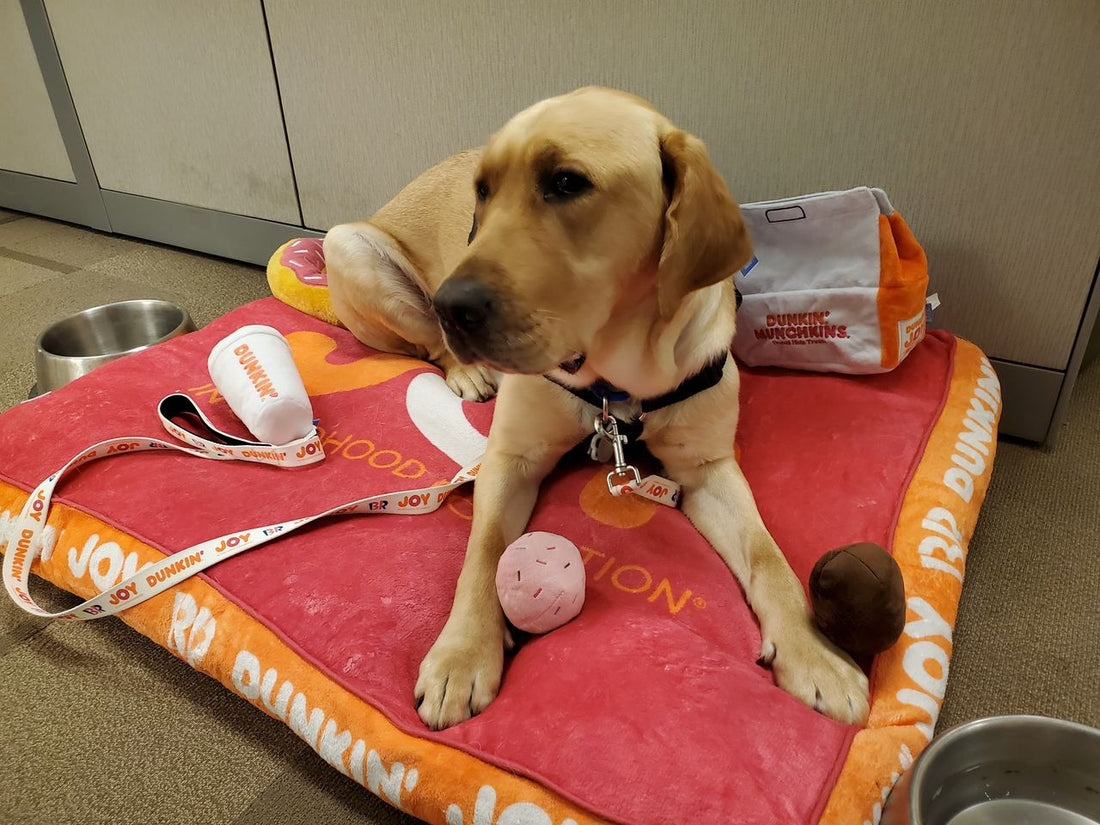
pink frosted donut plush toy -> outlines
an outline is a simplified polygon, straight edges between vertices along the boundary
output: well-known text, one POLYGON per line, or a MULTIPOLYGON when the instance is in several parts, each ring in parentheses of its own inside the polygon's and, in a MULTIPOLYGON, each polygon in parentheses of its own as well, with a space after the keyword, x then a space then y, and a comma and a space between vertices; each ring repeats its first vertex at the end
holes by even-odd
POLYGON ((559 535, 546 532, 531 532, 523 535, 506 548, 498 564, 496 582, 499 599, 506 617, 517 628, 535 634, 545 633, 566 623, 580 612, 584 601, 586 576, 581 554, 573 543, 559 535))

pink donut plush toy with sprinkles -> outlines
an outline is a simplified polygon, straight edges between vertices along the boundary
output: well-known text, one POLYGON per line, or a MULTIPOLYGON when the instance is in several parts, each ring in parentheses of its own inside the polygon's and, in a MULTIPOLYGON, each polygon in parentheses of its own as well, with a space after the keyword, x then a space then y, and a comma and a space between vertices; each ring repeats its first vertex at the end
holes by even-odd
POLYGON ((584 603, 586 575, 582 558, 577 546, 562 536, 546 532, 531 532, 523 535, 507 547, 497 565, 496 584, 500 602, 506 617, 517 629, 536 634, 546 633, 559 627, 577 616, 584 603))

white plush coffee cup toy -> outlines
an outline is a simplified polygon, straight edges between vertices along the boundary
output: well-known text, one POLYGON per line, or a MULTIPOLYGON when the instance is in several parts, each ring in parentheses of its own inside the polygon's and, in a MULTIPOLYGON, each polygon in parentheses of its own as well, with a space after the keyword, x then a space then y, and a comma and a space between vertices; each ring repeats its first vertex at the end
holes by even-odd
POLYGON ((313 411, 288 342, 275 328, 262 325, 249 325, 236 330, 216 344, 208 358, 208 370, 218 391, 224 396, 230 408, 252 433, 263 442, 275 445, 286 444, 309 434, 313 427, 313 411))

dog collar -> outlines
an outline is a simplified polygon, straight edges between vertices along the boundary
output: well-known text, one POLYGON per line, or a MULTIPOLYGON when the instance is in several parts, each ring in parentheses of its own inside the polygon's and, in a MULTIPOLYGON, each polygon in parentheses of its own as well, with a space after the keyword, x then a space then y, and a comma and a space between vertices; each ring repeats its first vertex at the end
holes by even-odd
MULTIPOLYGON (((720 381, 726 361, 729 357, 728 352, 723 352, 671 391, 662 395, 640 401, 642 414, 649 413, 683 401, 714 386, 720 381)), ((631 400, 631 394, 601 379, 584 388, 571 387, 548 376, 544 377, 589 404, 601 409, 605 401, 609 403, 622 403, 631 400)))

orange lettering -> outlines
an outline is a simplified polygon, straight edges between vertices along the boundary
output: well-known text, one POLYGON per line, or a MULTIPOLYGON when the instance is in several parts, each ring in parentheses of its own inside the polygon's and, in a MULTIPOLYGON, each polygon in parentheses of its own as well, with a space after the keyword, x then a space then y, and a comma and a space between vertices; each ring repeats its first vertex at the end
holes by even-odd
POLYGON ((622 591, 630 593, 638 593, 649 589, 652 583, 652 578, 648 571, 641 567, 636 565, 626 565, 619 568, 612 574, 611 581, 616 588, 622 591), (621 579, 624 573, 636 571, 642 575, 641 585, 635 586, 628 586, 622 583, 621 579))
POLYGON ((194 393, 200 396, 207 396, 211 404, 221 403, 223 399, 216 387, 213 383, 208 383, 197 387, 188 388, 188 392, 194 393))
POLYGON ((472 521, 473 513, 472 501, 469 493, 456 493, 447 500, 447 507, 452 513, 466 521, 472 521))
POLYGON ((343 455, 350 460, 360 460, 368 457, 375 451, 375 444, 368 440, 360 439, 352 441, 343 448, 343 455), (366 449, 354 455, 351 454, 351 448, 358 444, 367 445, 366 449))
POLYGON ((336 441, 335 426, 332 432, 326 434, 320 427, 318 432, 322 437, 322 448, 333 446, 335 452, 342 450, 351 440, 351 436, 348 436, 341 441, 336 441))
POLYGON ((425 465, 419 461, 413 459, 409 459, 392 470, 392 473, 402 478, 418 478, 426 473, 425 465))
POLYGON ((677 615, 686 604, 692 593, 690 589, 684 591, 680 596, 678 601, 674 601, 670 581, 666 578, 660 581, 647 600, 652 603, 656 601, 662 593, 666 596, 668 609, 671 615, 677 615))
POLYGON ((595 576, 593 580, 597 581, 613 566, 615 562, 615 558, 611 557, 604 565, 600 570, 595 576))
POLYGON ((383 450, 375 453, 368 461, 371 466, 382 469, 388 469, 398 464, 401 460, 401 455, 395 451, 391 450, 383 450), (381 455, 393 456, 393 460, 388 463, 381 463, 381 455))
POLYGON ((605 554, 590 547, 583 545, 579 548, 583 555, 583 563, 586 565, 593 556, 598 556, 602 558, 605 554))

